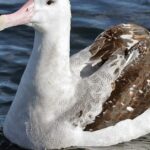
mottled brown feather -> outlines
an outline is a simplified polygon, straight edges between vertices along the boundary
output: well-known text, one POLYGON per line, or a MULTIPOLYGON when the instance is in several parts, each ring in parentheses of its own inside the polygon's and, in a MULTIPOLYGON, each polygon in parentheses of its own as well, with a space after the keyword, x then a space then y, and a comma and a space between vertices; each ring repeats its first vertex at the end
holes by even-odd
POLYGON ((118 37, 125 33, 133 32, 134 33, 132 37, 138 41, 136 44, 129 49, 127 49, 127 51, 131 51, 137 48, 140 52, 140 57, 136 60, 124 70, 121 77, 114 83, 112 83, 112 86, 114 90, 111 95, 108 99, 104 104, 103 107, 103 111, 98 115, 93 123, 86 126, 85 130, 92 131, 98 130, 109 126, 114 125, 118 122, 127 119, 134 119, 145 111, 150 107, 150 37, 149 32, 145 29, 139 26, 131 24, 128 28, 124 28, 124 26, 122 25, 117 26, 106 31, 100 36, 96 39, 96 43, 92 46, 90 50, 92 55, 91 60, 100 58, 105 59, 106 59, 117 49, 121 46, 122 47, 126 47, 127 43, 128 42, 120 39, 114 39, 113 35, 118 37), (105 41, 106 42, 102 44, 102 46, 98 46, 98 44, 101 45, 101 41, 105 41), (134 109, 130 112, 127 108, 129 107, 134 109), (107 40, 109 39, 104 39, 110 37, 110 41, 107 40), (112 49, 107 49, 111 47, 112 45, 112 49))
POLYGON ((92 45, 89 51, 91 52, 91 56, 90 61, 99 59, 106 60, 110 57, 110 55, 119 49, 126 49, 126 48, 130 49, 131 47, 128 46, 128 44, 132 44, 132 40, 137 40, 137 42, 140 41, 145 40, 143 39, 149 38, 149 31, 144 28, 140 26, 133 24, 121 24, 107 30, 98 36, 95 41, 92 45), (122 38, 123 35, 128 35, 132 37, 129 39, 122 38))

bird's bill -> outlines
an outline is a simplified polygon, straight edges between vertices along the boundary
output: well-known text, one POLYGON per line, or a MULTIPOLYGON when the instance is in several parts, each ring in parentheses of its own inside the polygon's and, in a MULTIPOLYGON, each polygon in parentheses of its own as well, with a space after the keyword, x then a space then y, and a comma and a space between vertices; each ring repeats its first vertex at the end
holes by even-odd
POLYGON ((33 14, 34 5, 34 1, 32 0, 28 0, 19 10, 14 13, 10 14, 2 15, 0 17, 0 31, 5 29, 6 28, 16 26, 25 24, 29 24, 31 21, 33 14))

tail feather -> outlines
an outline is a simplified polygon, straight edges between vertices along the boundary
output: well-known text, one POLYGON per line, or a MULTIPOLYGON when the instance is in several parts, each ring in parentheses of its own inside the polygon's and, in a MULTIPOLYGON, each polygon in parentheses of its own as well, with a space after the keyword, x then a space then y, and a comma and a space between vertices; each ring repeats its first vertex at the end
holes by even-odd
POLYGON ((90 132, 85 131, 82 133, 83 137, 78 146, 107 146, 114 145, 132 140, 132 139, 136 139, 149 133, 150 133, 150 109, 149 109, 143 113, 143 114, 132 120, 129 119, 127 120, 122 121, 118 123, 114 126, 109 127, 98 131, 90 132))

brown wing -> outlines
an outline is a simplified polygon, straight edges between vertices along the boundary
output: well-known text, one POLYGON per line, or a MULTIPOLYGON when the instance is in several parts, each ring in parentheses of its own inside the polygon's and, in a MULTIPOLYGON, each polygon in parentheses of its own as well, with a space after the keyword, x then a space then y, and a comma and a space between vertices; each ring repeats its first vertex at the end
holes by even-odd
POLYGON ((135 49, 139 49, 140 53, 139 58, 126 68, 122 76, 113 84, 114 90, 108 100, 104 103, 103 107, 103 111, 98 115, 93 123, 86 126, 85 130, 93 131, 97 130, 113 125, 122 120, 129 119, 133 119, 141 114, 150 107, 150 37, 149 32, 145 29, 136 25, 130 24, 128 25, 120 25, 110 29, 97 38, 90 50, 92 54, 91 60, 100 59, 107 60, 111 54, 115 52, 118 47, 126 47, 128 53, 129 52, 135 49), (124 36, 126 34, 130 34, 132 38, 131 41, 124 36), (132 41, 137 41, 137 43, 132 45, 132 41), (102 44, 98 47, 100 41, 102 44), (130 44, 127 43, 130 42, 130 44), (124 37, 124 38, 119 37, 124 37))
POLYGON ((113 27, 107 30, 98 36, 95 41, 92 45, 89 51, 91 52, 91 56, 90 60, 93 61, 99 62, 99 59, 103 60, 101 61, 106 61, 114 52, 120 49, 121 50, 127 50, 126 52, 130 50, 135 44, 146 39, 149 39, 149 31, 144 28, 134 24, 120 24, 120 25, 113 27))

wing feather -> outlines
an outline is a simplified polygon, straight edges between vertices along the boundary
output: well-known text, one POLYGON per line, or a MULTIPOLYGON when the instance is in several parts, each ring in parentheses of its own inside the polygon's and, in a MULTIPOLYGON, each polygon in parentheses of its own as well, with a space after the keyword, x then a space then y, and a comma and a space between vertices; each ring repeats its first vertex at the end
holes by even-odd
POLYGON ((78 103, 74 108, 77 112, 71 120, 73 124, 79 125, 81 127, 86 130, 97 130, 116 123, 124 119, 133 118, 139 115, 147 109, 150 105, 150 101, 146 100, 150 93, 149 89, 146 85, 146 80, 150 79, 150 74, 147 63, 149 63, 149 59, 146 57, 149 56, 150 58, 150 35, 148 30, 137 25, 131 24, 122 24, 111 28, 99 35, 91 46, 77 54, 72 57, 72 69, 75 75, 79 77, 79 81, 77 91, 78 103), (131 87, 138 82, 142 83, 137 89, 142 91, 146 88, 147 89, 144 94, 145 98, 142 98, 146 102, 142 107, 138 113, 137 112, 141 103, 141 96, 137 96, 137 102, 134 102, 134 99, 128 99, 129 93, 130 86, 131 87), (134 104, 136 111, 127 113, 128 111, 127 107, 132 107, 134 104), (124 103, 126 101, 125 105, 121 107, 124 103), (139 81, 140 77, 143 80, 139 81), (136 53, 137 52, 137 56, 134 56, 136 53), (133 104, 129 106, 127 104, 133 104))

